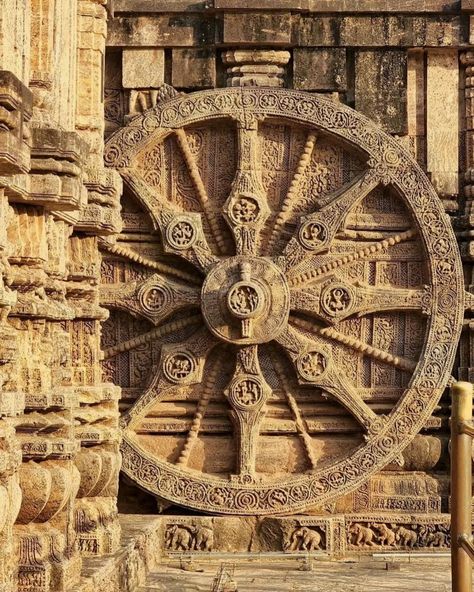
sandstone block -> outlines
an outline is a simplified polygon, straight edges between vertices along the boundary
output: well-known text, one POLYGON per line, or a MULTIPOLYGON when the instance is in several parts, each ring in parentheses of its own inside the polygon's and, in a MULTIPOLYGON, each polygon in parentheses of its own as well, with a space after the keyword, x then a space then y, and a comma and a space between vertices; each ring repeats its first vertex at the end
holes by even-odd
POLYGON ((436 189, 441 196, 451 196, 458 193, 458 176, 459 164, 458 160, 459 144, 459 120, 458 109, 459 93, 458 89, 459 81, 459 69, 458 54, 456 50, 433 50, 428 53, 426 102, 427 114, 427 170, 436 189))
POLYGON ((407 121, 407 101, 406 94, 407 72, 407 59, 406 52, 400 50, 382 51, 362 50, 357 52, 355 63, 355 108, 365 114, 380 125, 388 132, 402 134, 406 133, 407 121))
POLYGON ((201 12, 212 7, 212 0, 202 0, 198 1, 190 0, 153 0, 153 3, 148 0, 113 0, 113 8, 115 14, 122 12, 131 13, 161 13, 201 12))
POLYGON ((216 60, 214 50, 210 49, 173 49, 172 54, 172 86, 179 88, 209 88, 215 86, 216 82, 216 60))
POLYGON ((259 13, 225 14, 223 18, 223 42, 238 45, 251 44, 276 45, 286 45, 290 43, 291 39, 291 14, 286 12, 272 14, 266 13, 259 13))
POLYGON ((346 49, 315 49, 295 48, 293 55, 293 74, 294 88, 305 90, 345 90, 347 86, 346 65, 346 49))
POLYGON ((124 88, 156 88, 162 85, 164 81, 164 66, 165 62, 163 49, 135 48, 124 50, 122 56, 122 83, 124 88))
POLYGON ((385 47, 434 47, 463 45, 466 35, 463 24, 459 16, 451 15, 442 16, 436 15, 423 16, 401 15, 368 15, 356 16, 302 16, 297 20, 293 20, 293 35, 295 44, 301 46, 385 47))
MULTIPOLYGON (((310 0, 309 5, 309 9, 316 12, 384 12, 420 12, 418 13, 429 12, 433 13, 440 12, 453 12, 459 10, 459 0, 359 0, 355 2, 352 0, 310 0)), ((464 4, 467 0, 462 0, 464 4)))
POLYGON ((128 47, 184 47, 210 44, 214 42, 214 21, 202 15, 189 14, 177 16, 169 15, 160 15, 159 17, 139 16, 116 17, 109 22, 107 46, 128 47))

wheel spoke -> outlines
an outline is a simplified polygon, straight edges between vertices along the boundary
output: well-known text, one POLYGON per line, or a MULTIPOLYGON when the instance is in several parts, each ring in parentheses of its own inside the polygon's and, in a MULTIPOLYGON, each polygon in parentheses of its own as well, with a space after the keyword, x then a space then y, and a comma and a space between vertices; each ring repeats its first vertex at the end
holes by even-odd
POLYGON ((404 232, 389 237, 383 240, 373 243, 351 253, 336 258, 321 265, 316 265, 304 272, 299 273, 289 278, 289 284, 292 289, 301 285, 305 285, 328 274, 332 275, 335 270, 357 261, 366 259, 370 257, 374 258, 377 253, 381 253, 397 244, 410 240, 417 235, 415 230, 410 229, 404 232))
POLYGON ((298 164, 286 196, 280 208, 280 212, 275 220, 265 251, 268 255, 274 252, 274 248, 277 244, 282 232, 284 224, 289 220, 295 208, 301 200, 300 189, 302 180, 310 162, 316 142, 317 136, 313 131, 309 131, 307 137, 305 145, 300 156, 298 164))
POLYGON ((364 199, 367 195, 379 185, 380 179, 373 173, 373 169, 369 169, 344 186, 339 191, 319 200, 319 211, 301 218, 296 235, 291 238, 284 250, 282 262, 285 272, 293 269, 314 255, 327 250, 347 216, 354 206, 364 199))
POLYGON ((373 431, 375 427, 380 425, 380 419, 364 401, 353 387, 341 367, 336 367, 333 361, 332 348, 324 340, 317 336, 308 337, 289 325, 286 329, 276 340, 286 351, 293 363, 299 383, 303 385, 317 387, 333 396, 339 403, 345 407, 367 432, 373 431))
POLYGON ((332 327, 319 327, 314 324, 304 320, 293 317, 290 319, 295 325, 300 327, 307 331, 313 332, 346 346, 356 351, 364 356, 370 357, 378 361, 388 365, 393 366, 407 372, 413 372, 416 367, 417 363, 401 356, 396 356, 379 348, 372 346, 365 342, 354 337, 343 334, 332 327))
POLYGON ((202 382, 204 366, 208 355, 217 344, 217 340, 204 327, 199 329, 183 342, 163 345, 161 351, 159 363, 155 368, 150 384, 132 408, 127 411, 123 418, 124 427, 134 428, 146 414, 149 409, 164 399, 177 389, 202 382))
POLYGON ((176 464, 179 466, 186 466, 193 448, 197 440, 204 416, 215 386, 215 381, 219 366, 216 364, 206 376, 193 420, 185 441, 176 464))
POLYGON ((272 351, 272 363, 279 379, 283 387, 285 396, 296 427, 297 432, 303 443, 304 449, 309 462, 312 468, 315 469, 317 465, 317 459, 314 450, 311 436, 308 432, 306 421, 303 418, 295 398, 291 391, 290 381, 288 379, 286 371, 278 357, 272 351))
POLYGON ((152 269, 158 272, 185 282, 189 284, 200 284, 202 280, 198 277, 168 265, 149 259, 129 248, 116 244, 110 244, 105 241, 100 243, 100 250, 123 258, 147 268, 152 269))
POLYGON ((203 211, 218 249, 221 253, 225 248, 225 240, 220 230, 216 217, 216 213, 212 210, 208 195, 204 185, 194 156, 190 148, 187 136, 185 130, 181 128, 174 132, 182 154, 188 168, 188 170, 196 191, 203 211))
POLYGON ((254 255, 258 252, 260 241, 260 233, 270 213, 261 179, 260 152, 258 148, 258 123, 256 117, 246 121, 239 121, 237 125, 238 137, 238 159, 237 168, 229 196, 224 205, 224 214, 228 224, 232 231, 236 245, 236 254, 247 255, 254 255))
POLYGON ((177 321, 173 321, 161 326, 157 327, 146 333, 142 334, 111 347, 103 351, 103 359, 106 360, 110 359, 122 353, 132 350, 148 343, 158 341, 164 337, 175 333, 192 325, 202 324, 202 318, 201 314, 196 314, 177 321))
POLYGON ((237 445, 237 470, 238 478, 247 484, 255 479, 255 472, 256 452, 261 423, 265 414, 264 407, 266 402, 271 394, 271 389, 263 377, 258 360, 258 345, 252 345, 238 349, 235 372, 225 391, 226 396, 231 408, 230 416, 234 427, 234 434, 237 445))
POLYGON ((337 323, 353 315, 362 316, 370 313, 386 311, 419 311, 427 314, 431 307, 431 296, 428 286, 421 289, 409 289, 386 286, 372 286, 358 282, 353 283, 333 277, 326 282, 291 291, 291 309, 300 312, 312 315, 331 324, 337 323))
POLYGON ((102 284, 100 288, 100 303, 107 308, 118 308, 147 319, 156 325, 172 314, 185 307, 200 306, 200 288, 179 284, 163 277, 159 274, 154 274, 146 280, 139 282, 134 281, 123 284, 102 284))
POLYGON ((157 198, 137 171, 121 171, 123 179, 136 195, 140 195, 141 201, 148 204, 148 210, 156 227, 160 230, 165 251, 187 260, 202 271, 206 272, 216 264, 219 260, 212 252, 207 242, 202 226, 201 214, 191 212, 181 212, 174 208, 163 205, 166 201, 163 197, 157 198), (159 206, 154 205, 158 202, 159 206))

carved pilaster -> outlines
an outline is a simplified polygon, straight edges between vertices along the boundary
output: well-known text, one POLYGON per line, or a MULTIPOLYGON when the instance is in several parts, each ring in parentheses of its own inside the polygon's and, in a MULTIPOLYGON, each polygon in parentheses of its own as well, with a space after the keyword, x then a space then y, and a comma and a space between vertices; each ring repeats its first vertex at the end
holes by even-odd
POLYGON ((226 51, 222 56, 223 62, 227 70, 227 86, 232 87, 254 86, 271 87, 282 87, 285 85, 286 67, 290 59, 290 52, 283 50, 270 50, 258 49, 252 50, 238 49, 226 51))

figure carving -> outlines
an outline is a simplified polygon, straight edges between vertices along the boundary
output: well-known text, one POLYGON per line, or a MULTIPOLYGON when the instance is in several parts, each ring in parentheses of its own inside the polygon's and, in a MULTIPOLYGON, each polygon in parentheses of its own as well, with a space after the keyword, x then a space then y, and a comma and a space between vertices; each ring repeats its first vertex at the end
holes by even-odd
POLYGON ((321 549, 322 538, 320 533, 312 528, 306 526, 302 526, 293 531, 285 546, 285 550, 290 551, 315 551, 321 549))
POLYGON ((371 546, 369 547, 376 546, 375 540, 376 536, 373 530, 368 526, 364 526, 359 523, 352 523, 349 528, 349 533, 353 535, 352 540, 353 544, 358 547, 371 546))
POLYGON ((413 548, 416 544, 418 540, 418 535, 414 530, 408 529, 402 526, 397 528, 396 535, 396 542, 403 546, 410 547, 408 548, 413 548))
POLYGON ((193 524, 189 525, 177 524, 168 525, 165 536, 165 545, 168 550, 175 551, 203 551, 208 552, 212 551, 214 543, 214 536, 212 527, 201 524, 193 524))

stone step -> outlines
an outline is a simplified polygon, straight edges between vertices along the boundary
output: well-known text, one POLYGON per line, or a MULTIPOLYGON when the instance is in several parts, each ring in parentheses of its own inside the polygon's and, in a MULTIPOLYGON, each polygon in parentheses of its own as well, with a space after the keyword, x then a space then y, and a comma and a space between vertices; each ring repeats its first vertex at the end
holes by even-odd
POLYGON ((160 558, 159 529, 161 519, 157 516, 131 515, 120 515, 120 521, 122 529, 121 545, 119 551, 112 555, 104 557, 84 557, 80 583, 68 592, 135 592, 138 587, 145 583, 147 573, 158 565, 160 558))

